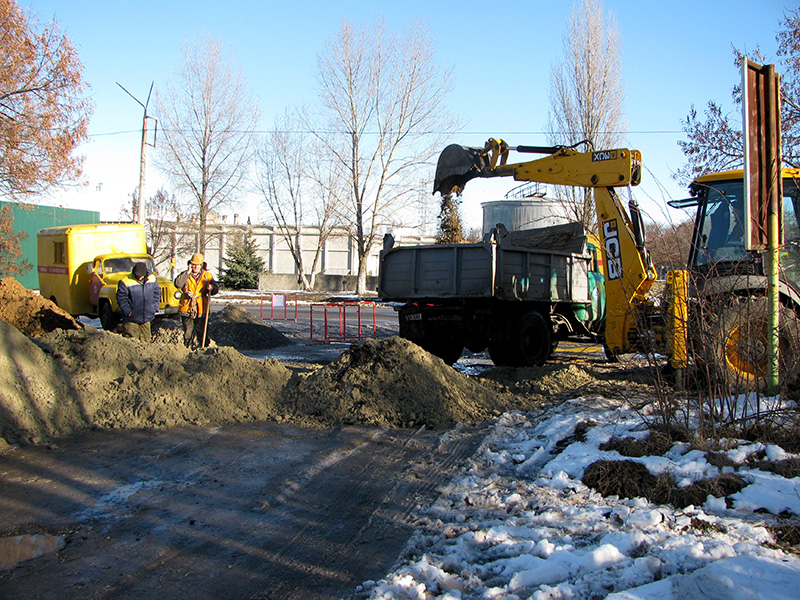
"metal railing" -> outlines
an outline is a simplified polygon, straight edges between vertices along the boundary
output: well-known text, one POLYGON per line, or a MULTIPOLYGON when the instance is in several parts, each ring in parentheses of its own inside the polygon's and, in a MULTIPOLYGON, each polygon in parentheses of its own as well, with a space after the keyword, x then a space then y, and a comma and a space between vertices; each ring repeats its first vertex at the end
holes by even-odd
POLYGON ((359 341, 368 335, 364 333, 371 325, 372 335, 377 332, 376 319, 376 304, 372 302, 325 302, 310 304, 310 338, 312 342, 352 342, 359 341), (365 323, 363 317, 365 308, 368 316, 371 312, 371 324, 365 323), (318 314, 317 326, 315 328, 315 309, 318 314))

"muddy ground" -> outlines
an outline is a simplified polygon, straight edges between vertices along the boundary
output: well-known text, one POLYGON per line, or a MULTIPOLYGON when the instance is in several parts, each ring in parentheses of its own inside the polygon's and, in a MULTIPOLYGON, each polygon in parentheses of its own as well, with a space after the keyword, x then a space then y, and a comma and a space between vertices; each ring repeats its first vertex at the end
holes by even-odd
POLYGON ((296 345, 296 355, 309 346, 300 341, 303 324, 265 323, 232 304, 211 317, 209 328, 213 346, 191 352, 181 345, 178 324, 168 320, 155 329, 153 343, 145 344, 82 324, 10 280, 0 280, 0 439, 0 506, 3 516, 0 544, 0 598, 346 598, 360 581, 379 576, 389 567, 413 528, 413 506, 430 502, 456 466, 476 448, 490 419, 509 409, 527 409, 583 393, 637 400, 654 396, 645 369, 609 365, 597 354, 581 354, 535 369, 479 369, 479 375, 468 376, 390 332, 343 349, 334 360, 319 362, 315 352, 302 368, 272 359, 254 360, 241 352, 296 345))

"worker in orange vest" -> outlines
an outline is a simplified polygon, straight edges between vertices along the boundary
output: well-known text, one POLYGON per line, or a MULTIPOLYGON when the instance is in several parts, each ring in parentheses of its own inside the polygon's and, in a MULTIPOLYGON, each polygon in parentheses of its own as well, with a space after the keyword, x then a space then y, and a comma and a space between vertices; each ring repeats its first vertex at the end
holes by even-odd
POLYGON ((182 291, 179 308, 179 312, 181 316, 184 335, 184 343, 189 348, 198 347, 202 345, 204 338, 206 347, 209 340, 205 334, 207 323, 210 296, 217 294, 219 288, 211 273, 205 269, 204 255, 200 253, 195 253, 188 262, 187 270, 178 275, 174 281, 175 286, 182 291))

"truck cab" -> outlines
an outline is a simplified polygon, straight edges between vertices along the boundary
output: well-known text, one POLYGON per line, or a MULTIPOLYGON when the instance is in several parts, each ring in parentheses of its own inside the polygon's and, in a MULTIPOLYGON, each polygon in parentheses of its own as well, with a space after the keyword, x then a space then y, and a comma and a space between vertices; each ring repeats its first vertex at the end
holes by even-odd
MULTIPOLYGON (((744 220, 744 177, 742 169, 700 176, 690 186, 691 198, 670 204, 681 208, 697 206, 694 233, 688 263, 696 293, 702 296, 714 295, 719 290, 729 291, 741 286, 734 279, 747 277, 747 289, 759 288, 766 285, 767 264, 765 253, 758 251, 745 249, 746 224, 744 220)), ((797 223, 800 210, 800 188, 798 184, 800 169, 783 169, 783 247, 781 251, 782 293, 792 298, 795 303, 800 303, 800 228, 797 223)))
MULTIPOLYGON (((696 178, 690 186, 691 198, 670 202, 671 206, 679 208, 696 207, 694 230, 688 263, 690 295, 694 302, 690 332, 696 362, 707 365, 708 369, 718 380, 737 388, 756 389, 764 384, 767 371, 767 342, 770 336, 768 292, 768 258, 766 250, 747 249, 745 242, 752 227, 758 227, 759 218, 747 223, 744 196, 744 171, 736 170, 709 174, 696 178)), ((778 290, 780 307, 779 322, 780 368, 785 383, 794 384, 800 372, 800 229, 797 224, 800 211, 799 169, 782 169, 782 225, 778 290)))
POLYGON ((173 283, 169 279, 157 276, 153 259, 149 254, 117 254, 96 255, 91 264, 91 275, 89 289, 89 297, 95 313, 99 316, 103 329, 112 330, 119 323, 119 306, 116 299, 116 292, 119 281, 130 273, 135 263, 142 262, 146 264, 148 272, 155 273, 160 289, 161 297, 158 315, 177 314, 176 289, 173 283))

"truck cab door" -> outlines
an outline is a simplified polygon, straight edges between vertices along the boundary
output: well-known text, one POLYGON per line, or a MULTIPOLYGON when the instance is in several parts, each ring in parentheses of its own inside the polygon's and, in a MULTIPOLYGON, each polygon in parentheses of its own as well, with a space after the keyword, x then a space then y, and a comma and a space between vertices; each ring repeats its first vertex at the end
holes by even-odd
POLYGON ((97 309, 100 292, 103 286, 103 281, 101 275, 102 265, 101 261, 94 261, 93 263, 89 263, 92 275, 91 275, 89 288, 90 292, 90 303, 97 309))

